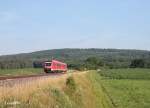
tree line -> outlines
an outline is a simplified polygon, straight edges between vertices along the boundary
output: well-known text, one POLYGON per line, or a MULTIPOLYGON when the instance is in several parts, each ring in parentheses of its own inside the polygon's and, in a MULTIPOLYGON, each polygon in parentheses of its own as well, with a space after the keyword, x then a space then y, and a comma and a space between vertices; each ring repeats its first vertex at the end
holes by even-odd
POLYGON ((94 70, 96 69, 107 68, 111 69, 116 68, 114 69, 121 68, 150 68, 150 62, 146 62, 145 60, 141 59, 137 59, 131 60, 129 64, 127 65, 129 66, 116 66, 116 64, 111 64, 111 65, 106 63, 106 62, 99 59, 95 57, 90 57, 81 64, 70 64, 69 67, 73 69, 82 70, 92 70, 90 69, 94 70))
MULTIPOLYGON (((104 68, 150 68, 150 62, 145 61, 147 60, 141 59, 136 59, 132 60, 127 64, 129 65, 123 64, 118 64, 121 62, 108 62, 96 57, 90 57, 85 60, 83 61, 74 61, 74 62, 72 61, 67 63, 69 68, 72 69, 82 70, 89 69, 99 69, 103 67, 104 68)), ((23 60, 8 60, 6 61, 0 61, 0 69, 12 69, 16 68, 14 69, 21 68, 42 68, 44 61, 39 61, 23 60)))
POLYGON ((21 68, 32 68, 32 67, 36 68, 40 68, 42 67, 42 63, 45 61, 51 60, 53 58, 67 63, 69 68, 74 69, 82 70, 87 69, 97 69, 102 67, 107 68, 137 68, 135 67, 142 68, 150 68, 150 53, 149 51, 133 50, 127 50, 109 49, 58 49, 54 50, 50 50, 34 52, 33 53, 21 54, 5 56, 0 56, 0 69, 4 69, 21 68))

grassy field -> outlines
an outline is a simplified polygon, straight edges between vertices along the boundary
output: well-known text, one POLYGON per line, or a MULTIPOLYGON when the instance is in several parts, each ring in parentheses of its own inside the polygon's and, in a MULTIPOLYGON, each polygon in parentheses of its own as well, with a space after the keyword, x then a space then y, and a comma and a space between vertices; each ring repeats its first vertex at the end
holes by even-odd
POLYGON ((145 79, 150 80, 150 69, 111 69, 109 70, 104 70, 100 72, 101 76, 108 77, 110 79, 136 79, 136 80, 140 79, 143 80, 141 79, 147 80, 145 79))
MULTIPOLYGON (((0 69, 0 76, 9 76, 9 75, 13 76, 26 75, 32 75, 36 74, 45 73, 43 69, 44 68, 25 68, 21 69, 0 69)), ((69 70, 66 72, 71 73, 75 71, 76 70, 69 70)))
MULTIPOLYGON (((26 83, 27 84, 12 86, 14 87, 6 87, 0 86, 0 108, 14 107, 18 108, 27 108, 25 107, 32 108, 150 108, 150 69, 111 69, 109 70, 103 70, 99 72, 94 71, 84 72, 79 72, 62 75, 64 76, 54 78, 42 79, 26 83), (13 105, 15 101, 17 104, 13 105)), ((18 73, 23 74, 34 74, 42 72, 40 69, 20 69, 18 70, 10 70, 12 75, 18 75, 18 73)), ((2 76, 10 71, 3 70, 2 76)))
POLYGON ((60 77, 49 78, 45 79, 41 79, 29 82, 25 84, 17 85, 16 85, 12 87, 6 87, 0 86, 0 108, 6 108, 10 107, 17 108, 113 108, 113 107, 112 103, 108 97, 103 91, 103 89, 100 83, 101 82, 101 78, 98 73, 94 72, 75 72, 77 73, 65 74, 60 77))
POLYGON ((43 69, 41 68, 26 68, 24 69, 4 69, 2 70, 1 68, 0 72, 0 76, 7 75, 15 75, 13 76, 18 75, 29 75, 38 74, 43 72, 43 69))
POLYGON ((113 69, 111 70, 104 70, 100 72, 100 73, 102 77, 101 82, 103 85, 105 89, 105 93, 107 93, 116 106, 116 107, 121 108, 150 108, 150 69, 113 69))

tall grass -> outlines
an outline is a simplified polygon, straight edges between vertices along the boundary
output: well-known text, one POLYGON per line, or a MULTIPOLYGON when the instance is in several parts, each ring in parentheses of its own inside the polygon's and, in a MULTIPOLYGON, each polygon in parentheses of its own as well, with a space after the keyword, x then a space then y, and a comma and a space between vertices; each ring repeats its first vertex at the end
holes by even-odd
POLYGON ((100 84, 99 81, 100 80, 97 73, 87 72, 80 72, 82 73, 78 73, 66 74, 60 77, 47 78, 43 79, 35 80, 25 83, 19 84, 21 85, 16 85, 12 87, 6 86, 8 87, 0 87, 0 107, 3 108, 13 107, 16 108, 111 108, 111 103, 107 97, 104 93, 100 84))
POLYGON ((36 107, 32 107, 36 105, 38 106, 38 105, 40 106, 36 108, 40 108, 39 107, 41 108, 45 106, 50 106, 54 104, 54 102, 49 102, 48 101, 50 100, 54 101, 51 93, 49 89, 51 88, 51 86, 56 89, 61 90, 61 87, 64 86, 65 82, 65 77, 67 76, 63 76, 60 78, 51 78, 41 79, 33 81, 23 83, 18 85, 14 85, 13 87, 5 86, 1 86, 0 89, 0 99, 1 105, 2 107, 6 107, 11 104, 9 103, 15 102, 19 102, 18 107, 22 108, 23 106, 25 107, 29 107, 34 108, 36 107), (47 102, 48 102, 49 103, 45 103, 47 102))

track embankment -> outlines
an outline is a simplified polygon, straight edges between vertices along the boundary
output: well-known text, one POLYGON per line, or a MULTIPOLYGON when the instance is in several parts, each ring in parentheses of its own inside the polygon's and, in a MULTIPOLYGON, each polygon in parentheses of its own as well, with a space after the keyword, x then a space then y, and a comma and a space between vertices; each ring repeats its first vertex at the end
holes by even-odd
MULTIPOLYGON (((78 72, 72 71, 74 72, 62 73, 45 73, 33 75, 28 75, 14 76, 0 76, 0 86, 7 86, 5 87, 10 86, 11 87, 17 84, 21 84, 30 83, 30 82, 44 79, 49 79, 49 78, 53 79, 54 77, 54 79, 61 78, 63 76, 64 77, 65 76, 69 76, 73 74, 79 74, 82 72, 78 72)), ((83 71, 82 73, 84 73, 83 71)))
POLYGON ((98 74, 94 71, 89 71, 79 72, 75 71, 77 72, 68 72, 67 74, 55 75, 51 75, 35 77, 18 78, 14 79, 10 79, 2 80, 4 85, 0 86, 0 107, 8 107, 27 108, 25 107, 32 108, 61 108, 62 106, 65 108, 78 108, 76 107, 85 108, 113 108, 111 103, 101 87, 99 82, 100 78, 98 74))

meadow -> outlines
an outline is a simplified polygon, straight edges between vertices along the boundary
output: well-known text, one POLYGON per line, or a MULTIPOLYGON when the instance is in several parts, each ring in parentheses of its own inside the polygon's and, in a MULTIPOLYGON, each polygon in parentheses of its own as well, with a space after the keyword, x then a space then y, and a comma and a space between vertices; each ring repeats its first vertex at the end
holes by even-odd
POLYGON ((150 69, 146 69, 134 68, 136 69, 132 68, 134 69, 128 68, 126 69, 106 69, 100 72, 101 76, 102 76, 106 78, 113 79, 130 79, 141 80, 139 79, 144 80, 150 80, 150 69))
MULTIPOLYGON (((49 78, 30 81, 24 84, 18 85, 11 87, 6 87, 0 86, 0 108, 14 107, 17 108, 44 108, 42 107, 49 108, 105 108, 150 108, 150 69, 104 69, 98 72, 94 70, 92 71, 79 72, 77 71, 73 73, 71 72, 60 77, 49 78)), ((36 74, 41 72, 41 69, 20 69, 18 70, 11 70, 11 75, 18 75, 18 72, 21 70, 20 75, 25 74, 36 74)), ((2 75, 6 75, 5 71, 9 73, 9 70, 3 70, 2 75)))
POLYGON ((43 72, 43 69, 41 68, 25 68, 23 69, 0 69, 0 76, 11 75, 11 76, 22 75, 29 75, 38 74, 43 72))
POLYGON ((121 108, 150 108, 150 85, 150 69, 113 69, 109 70, 103 70, 100 72, 99 72, 101 76, 101 83, 105 89, 104 90, 104 91, 109 97, 112 100, 116 107, 121 108))

